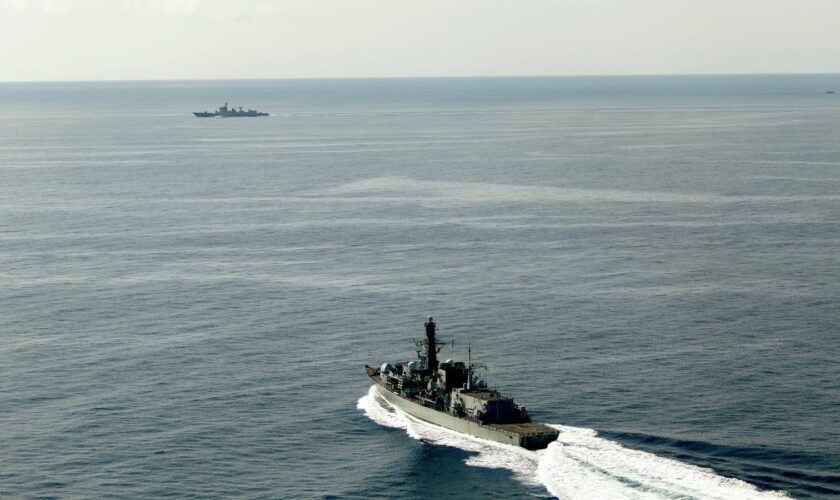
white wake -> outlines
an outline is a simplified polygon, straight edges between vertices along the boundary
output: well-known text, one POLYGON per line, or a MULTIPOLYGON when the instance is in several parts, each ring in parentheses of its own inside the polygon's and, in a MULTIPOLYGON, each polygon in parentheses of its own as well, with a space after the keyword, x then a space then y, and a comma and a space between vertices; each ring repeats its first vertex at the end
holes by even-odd
POLYGON ((550 494, 562 499, 625 499, 718 499, 722 500, 772 498, 790 498, 783 492, 761 491, 754 486, 741 480, 723 477, 710 470, 640 451, 625 448, 617 443, 598 437, 594 430, 560 425, 551 425, 560 431, 560 437, 545 450, 533 451, 475 438, 418 420, 393 407, 371 387, 369 393, 358 400, 357 407, 376 423, 388 427, 405 429, 411 437, 430 443, 454 447, 476 453, 466 460, 466 465, 510 470, 518 480, 528 484, 543 484, 550 494))

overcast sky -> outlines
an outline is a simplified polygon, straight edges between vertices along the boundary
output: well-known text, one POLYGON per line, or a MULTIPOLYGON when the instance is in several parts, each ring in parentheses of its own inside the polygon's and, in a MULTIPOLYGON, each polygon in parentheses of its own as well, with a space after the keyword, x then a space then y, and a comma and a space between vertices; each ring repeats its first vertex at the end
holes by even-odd
POLYGON ((758 73, 840 73, 840 0, 0 0, 0 81, 237 78, 643 74, 758 73))

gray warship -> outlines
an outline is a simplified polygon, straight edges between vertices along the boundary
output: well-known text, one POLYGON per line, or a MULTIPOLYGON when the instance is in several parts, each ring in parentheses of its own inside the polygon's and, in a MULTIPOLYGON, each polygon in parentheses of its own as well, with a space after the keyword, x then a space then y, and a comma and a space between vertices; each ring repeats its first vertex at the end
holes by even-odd
POLYGON ((197 117, 201 118, 214 117, 255 117, 268 116, 268 113, 258 111, 251 109, 245 110, 240 106, 239 108, 231 107, 229 109, 227 101, 214 112, 205 111, 192 113, 197 117))
POLYGON ((488 388, 487 384, 477 376, 477 372, 486 366, 472 363, 470 350, 467 363, 450 360, 439 362, 436 356, 447 343, 436 340, 436 324, 430 316, 425 324, 426 336, 425 340, 415 340, 419 360, 384 364, 379 368, 366 365, 365 369, 370 381, 380 395, 393 406, 418 419, 476 437, 533 450, 547 447, 549 443, 557 439, 559 431, 541 423, 532 422, 525 408, 496 390, 488 388))

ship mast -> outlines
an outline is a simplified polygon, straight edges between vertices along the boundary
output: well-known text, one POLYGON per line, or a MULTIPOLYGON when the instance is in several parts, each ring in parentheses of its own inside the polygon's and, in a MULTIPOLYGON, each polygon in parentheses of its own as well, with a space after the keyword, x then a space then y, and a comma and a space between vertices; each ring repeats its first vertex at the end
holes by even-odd
POLYGON ((472 378, 473 380, 471 357, 471 344, 468 343, 468 360, 467 365, 468 369, 467 386, 468 391, 472 389, 472 378))
POLYGON ((433 374, 437 371, 439 364, 437 358, 437 354, 446 344, 454 348, 454 340, 447 342, 439 342, 436 338, 436 324, 430 315, 425 325, 426 333, 426 340, 420 340, 414 339, 414 342, 417 347, 422 349, 422 352, 425 352, 425 356, 421 356, 421 349, 416 350, 418 355, 424 364, 424 368, 431 371, 433 374))
POLYGON ((467 390, 480 389, 483 387, 479 384, 480 379, 478 377, 478 370, 482 369, 486 370, 487 369, 486 365, 479 363, 473 364, 471 358, 471 344, 468 344, 467 369, 467 390))
POLYGON ((436 334, 436 325, 431 316, 429 316, 428 320, 425 324, 426 334, 426 355, 427 367, 434 372, 437 370, 438 364, 436 355, 437 353, 437 344, 435 336, 436 334))

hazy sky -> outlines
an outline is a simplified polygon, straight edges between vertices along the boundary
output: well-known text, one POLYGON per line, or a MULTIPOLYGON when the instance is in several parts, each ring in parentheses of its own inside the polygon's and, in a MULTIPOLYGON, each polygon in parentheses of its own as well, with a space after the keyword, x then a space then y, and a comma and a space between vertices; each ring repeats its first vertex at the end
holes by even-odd
POLYGON ((0 81, 132 79, 338 77, 401 76, 642 74, 840 72, 840 0, 0 0, 0 81))

